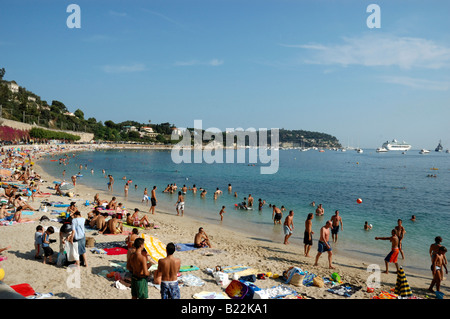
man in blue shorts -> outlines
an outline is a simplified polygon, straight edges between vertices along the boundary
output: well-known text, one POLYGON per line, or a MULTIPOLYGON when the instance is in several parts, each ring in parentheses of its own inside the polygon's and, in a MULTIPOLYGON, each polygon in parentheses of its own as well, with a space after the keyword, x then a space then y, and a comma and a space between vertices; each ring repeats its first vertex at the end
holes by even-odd
POLYGON ((174 257, 173 254, 175 251, 175 245, 172 243, 168 243, 166 247, 167 257, 158 260, 158 273, 161 274, 161 289, 160 291, 161 295, 161 299, 180 299, 180 292, 177 279, 177 275, 180 269, 181 262, 180 259, 174 257))
POLYGON ((331 269, 335 269, 332 265, 332 249, 329 243, 330 229, 332 226, 332 221, 328 220, 325 225, 320 230, 320 238, 318 244, 318 253, 317 253, 314 266, 318 266, 318 261, 320 257, 323 252, 327 252, 328 254, 329 268, 331 269))

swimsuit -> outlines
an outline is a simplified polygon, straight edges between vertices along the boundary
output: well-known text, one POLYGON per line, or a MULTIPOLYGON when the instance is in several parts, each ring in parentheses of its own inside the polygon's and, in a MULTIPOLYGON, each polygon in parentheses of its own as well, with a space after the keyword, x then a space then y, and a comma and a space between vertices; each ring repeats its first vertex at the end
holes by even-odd
POLYGON ((337 226, 333 226, 331 230, 332 235, 333 234, 337 234, 339 231, 339 225, 337 226))
POLYGON ((385 261, 389 263, 397 263, 397 260, 399 252, 399 248, 393 248, 390 253, 386 256, 385 261))
POLYGON ((331 246, 329 245, 329 242, 327 242, 329 247, 331 248, 328 248, 326 244, 324 242, 320 241, 318 243, 318 252, 323 253, 321 252, 331 251, 332 251, 332 250, 331 246))
POLYGON ((284 233, 285 235, 289 235, 293 233, 293 232, 289 227, 288 225, 284 225, 284 233))
POLYGON ((147 299, 148 297, 148 285, 147 278, 145 277, 138 277, 132 274, 131 279, 131 292, 132 296, 137 298, 140 299, 147 299))
POLYGON ((179 202, 177 205, 177 209, 185 210, 184 209, 184 202, 179 202))
POLYGON ((282 214, 280 213, 275 213, 275 215, 274 219, 277 220, 281 220, 282 214))
POLYGON ((161 288, 160 290, 162 299, 180 299, 180 292, 179 288, 178 283, 177 281, 162 281, 160 286, 161 288))
POLYGON ((156 206, 156 199, 155 198, 151 198, 151 204, 152 206, 156 206))
POLYGON ((304 241, 303 241, 305 245, 312 245, 313 243, 312 238, 312 234, 311 236, 311 240, 310 237, 310 233, 306 231, 304 233, 304 241))

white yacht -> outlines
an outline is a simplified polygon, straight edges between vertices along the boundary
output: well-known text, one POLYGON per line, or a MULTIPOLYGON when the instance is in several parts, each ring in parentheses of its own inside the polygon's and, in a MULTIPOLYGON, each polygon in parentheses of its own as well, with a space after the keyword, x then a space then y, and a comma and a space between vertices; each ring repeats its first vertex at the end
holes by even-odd
POLYGON ((402 143, 399 142, 395 139, 391 141, 392 142, 386 141, 387 142, 383 143, 382 148, 384 148, 389 151, 407 151, 411 149, 411 145, 403 141, 402 143))
POLYGON ((418 153, 422 154, 426 154, 430 153, 430 151, 425 149, 423 149, 418 153))
POLYGON ((381 148, 377 148, 376 151, 377 152, 379 153, 388 152, 388 150, 386 148, 382 147, 381 148))
POLYGON ((363 153, 363 149, 359 148, 357 148, 356 151, 358 153, 363 153))

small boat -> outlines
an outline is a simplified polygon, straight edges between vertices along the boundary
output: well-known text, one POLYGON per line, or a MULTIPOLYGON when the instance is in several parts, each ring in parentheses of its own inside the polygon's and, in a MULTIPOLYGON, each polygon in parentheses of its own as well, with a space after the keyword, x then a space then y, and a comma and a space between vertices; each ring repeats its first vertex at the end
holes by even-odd
POLYGON ((446 153, 450 153, 450 150, 448 149, 447 148, 446 153))
POLYGON ((363 150, 361 148, 357 148, 356 151, 358 153, 363 153, 363 150))
POLYGON ((438 145, 435 149, 436 152, 440 152, 443 151, 443 147, 441 143, 441 140, 440 140, 438 145))
POLYGON ((426 154, 430 153, 430 151, 425 149, 423 149, 418 153, 422 154, 426 154))
POLYGON ((381 148, 377 148, 376 151, 377 152, 379 153, 388 152, 388 150, 386 148, 382 147, 381 148))

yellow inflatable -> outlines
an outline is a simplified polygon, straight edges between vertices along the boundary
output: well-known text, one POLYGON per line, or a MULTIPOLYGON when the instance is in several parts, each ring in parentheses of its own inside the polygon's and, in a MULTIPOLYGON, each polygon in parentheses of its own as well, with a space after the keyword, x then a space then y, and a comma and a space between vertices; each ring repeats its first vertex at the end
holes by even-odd
POLYGON ((5 273, 3 268, 0 268, 0 281, 3 280, 4 276, 5 278, 5 273))

